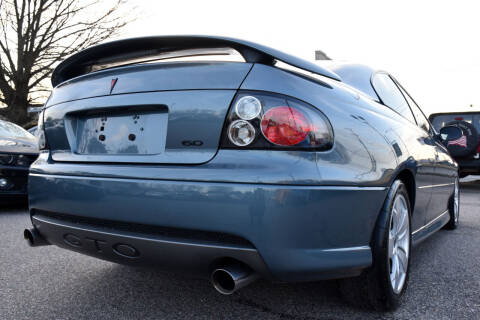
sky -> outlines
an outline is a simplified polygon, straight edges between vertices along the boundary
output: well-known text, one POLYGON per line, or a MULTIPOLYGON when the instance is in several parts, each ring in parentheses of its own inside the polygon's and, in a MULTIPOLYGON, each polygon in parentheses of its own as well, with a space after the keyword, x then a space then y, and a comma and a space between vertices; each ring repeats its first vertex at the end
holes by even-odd
POLYGON ((119 38, 153 35, 199 34, 228 36, 253 41, 314 61, 314 52, 319 49, 335 60, 342 60, 366 64, 376 69, 386 70, 396 77, 415 99, 427 114, 445 111, 480 111, 480 1, 409 1, 372 0, 358 1, 343 0, 291 1, 269 1, 255 0, 231 1, 201 0, 193 1, 177 0, 173 1, 144 0, 129 2, 136 7, 132 12, 135 19, 120 33, 119 38))

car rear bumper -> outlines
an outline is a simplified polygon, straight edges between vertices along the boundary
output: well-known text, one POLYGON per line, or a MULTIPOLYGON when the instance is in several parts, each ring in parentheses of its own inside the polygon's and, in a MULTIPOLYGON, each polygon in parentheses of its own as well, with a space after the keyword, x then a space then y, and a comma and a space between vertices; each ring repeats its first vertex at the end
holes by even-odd
POLYGON ((276 281, 308 281, 357 275, 373 261, 369 245, 376 219, 388 190, 382 187, 316 186, 199 182, 147 179, 130 179, 34 174, 30 174, 30 209, 33 224, 47 241, 58 246, 114 262, 136 265, 148 265, 167 270, 183 271, 207 276, 216 263, 224 259, 234 259, 244 262, 264 277, 276 281))
POLYGON ((47 215, 38 213, 32 216, 32 222, 44 239, 48 242, 57 246, 113 262, 137 266, 157 267, 162 269, 180 271, 201 275, 208 274, 215 263, 221 263, 218 258, 225 257, 242 261, 261 274, 267 275, 268 273, 258 252, 254 247, 231 244, 217 244, 205 242, 190 242, 177 239, 170 239, 153 234, 107 229, 86 224, 80 225, 67 220, 57 219, 47 215))

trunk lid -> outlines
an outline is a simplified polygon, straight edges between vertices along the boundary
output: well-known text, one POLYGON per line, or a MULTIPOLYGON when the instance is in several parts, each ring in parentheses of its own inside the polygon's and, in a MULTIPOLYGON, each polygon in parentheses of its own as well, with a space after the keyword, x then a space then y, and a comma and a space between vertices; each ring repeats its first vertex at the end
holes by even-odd
POLYGON ((139 163, 172 164, 198 164, 206 162, 214 157, 218 148, 226 115, 236 92, 251 68, 250 63, 162 63, 124 67, 106 70, 79 77, 66 82, 56 88, 50 97, 44 116, 44 125, 47 141, 54 161, 82 162, 139 163))

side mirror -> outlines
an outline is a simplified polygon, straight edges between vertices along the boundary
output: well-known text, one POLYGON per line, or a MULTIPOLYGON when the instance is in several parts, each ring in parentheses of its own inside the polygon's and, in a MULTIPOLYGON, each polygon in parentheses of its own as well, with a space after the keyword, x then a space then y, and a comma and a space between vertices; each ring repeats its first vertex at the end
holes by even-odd
POLYGON ((447 126, 440 129, 440 131, 439 136, 442 141, 445 142, 453 140, 458 139, 463 135, 463 131, 459 128, 455 126, 447 126))

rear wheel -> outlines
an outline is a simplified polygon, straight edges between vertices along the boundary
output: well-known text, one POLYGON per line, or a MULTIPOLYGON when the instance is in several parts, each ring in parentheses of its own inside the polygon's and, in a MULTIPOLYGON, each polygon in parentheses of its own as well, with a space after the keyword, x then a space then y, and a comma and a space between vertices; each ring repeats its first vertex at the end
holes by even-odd
POLYGON ((348 301, 360 307, 384 311, 396 310, 406 289, 409 274, 411 239, 410 224, 410 207, 408 194, 405 186, 400 180, 396 180, 392 185, 377 223, 372 242, 373 265, 360 276, 356 278, 340 280, 340 290, 348 301))
POLYGON ((447 229, 452 230, 457 228, 459 221, 459 199, 460 195, 459 188, 459 181, 458 177, 455 181, 454 193, 452 195, 449 201, 449 210, 450 218, 449 222, 445 225, 445 229, 447 229))

